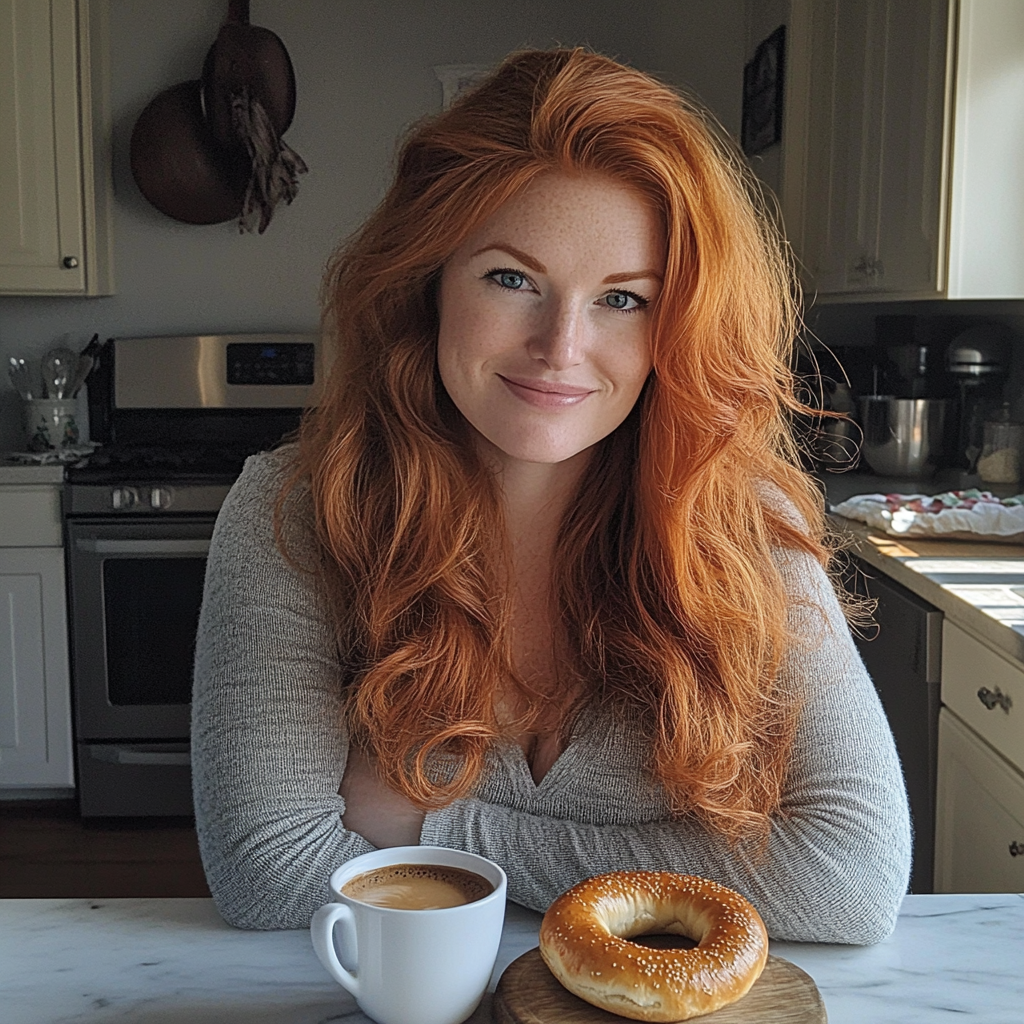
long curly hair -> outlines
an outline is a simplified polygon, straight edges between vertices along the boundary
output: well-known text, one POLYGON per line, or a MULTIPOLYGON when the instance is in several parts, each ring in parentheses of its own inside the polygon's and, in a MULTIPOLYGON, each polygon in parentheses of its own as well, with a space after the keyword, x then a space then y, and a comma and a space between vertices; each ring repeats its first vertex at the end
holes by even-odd
POLYGON ((495 710, 501 692, 519 685, 510 654, 510 597, 498 583, 507 571, 501 497, 438 376, 436 290, 443 265, 472 230, 544 172, 605 174, 647 198, 662 217, 669 246, 664 284, 651 315, 652 372, 635 409, 619 428, 598 445, 560 527, 551 593, 581 697, 564 712, 564 723, 596 704, 648 731, 651 773, 678 815, 693 814, 729 841, 767 834, 770 814, 778 811, 799 708, 776 678, 789 644, 786 598, 773 550, 792 548, 827 562, 820 497, 799 466, 789 424, 798 403, 790 370, 798 297, 789 257, 740 156, 697 106, 645 74, 581 48, 514 53, 476 89, 411 130, 400 152, 396 179, 369 221, 331 257, 324 285, 324 332, 337 353, 321 402, 303 421, 293 474, 278 503, 278 533, 297 487, 309 488, 329 602, 345 672, 347 726, 375 758, 383 780, 425 810, 472 793, 490 748, 511 734, 495 710))

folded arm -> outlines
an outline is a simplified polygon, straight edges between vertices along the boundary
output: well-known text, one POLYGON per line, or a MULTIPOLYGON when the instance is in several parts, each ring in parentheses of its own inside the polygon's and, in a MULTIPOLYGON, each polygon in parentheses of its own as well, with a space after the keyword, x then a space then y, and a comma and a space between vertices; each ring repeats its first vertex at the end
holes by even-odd
POLYGON ((462 800, 427 816, 420 841, 466 849, 497 860, 508 871, 511 899, 542 911, 559 892, 591 874, 618 869, 669 870, 709 877, 746 895, 762 914, 772 938, 802 941, 871 943, 891 933, 909 877, 910 833, 905 787, 888 723, 825 576, 806 555, 783 557, 784 576, 794 600, 790 621, 804 641, 790 652, 782 674, 805 698, 782 810, 775 818, 763 857, 750 847, 732 851, 691 818, 625 826, 580 823, 551 816, 533 815, 476 800, 462 800))

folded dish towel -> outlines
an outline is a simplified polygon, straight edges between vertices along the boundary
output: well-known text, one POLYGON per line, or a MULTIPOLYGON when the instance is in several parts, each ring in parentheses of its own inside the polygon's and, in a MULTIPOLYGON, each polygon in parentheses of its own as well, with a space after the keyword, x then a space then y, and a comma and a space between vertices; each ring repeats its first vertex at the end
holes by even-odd
POLYGON ((833 507, 832 512, 863 523, 894 536, 969 539, 1019 540, 1024 534, 1024 494, 1001 499, 986 491, 970 489, 933 495, 873 494, 856 495, 833 507))

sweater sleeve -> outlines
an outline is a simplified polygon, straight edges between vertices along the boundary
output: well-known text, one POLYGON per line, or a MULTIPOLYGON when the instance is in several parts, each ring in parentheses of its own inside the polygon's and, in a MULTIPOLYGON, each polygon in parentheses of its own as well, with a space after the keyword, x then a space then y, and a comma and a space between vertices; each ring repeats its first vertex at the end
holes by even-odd
POLYGON ((669 870, 711 878, 744 894, 759 910, 773 939, 851 943, 874 943, 892 932, 909 877, 911 842, 908 807, 902 774, 889 726, 825 573, 808 555, 787 552, 778 558, 791 603, 790 626, 800 640, 789 651, 783 669, 785 681, 804 697, 782 808, 772 824, 769 840, 761 855, 751 849, 729 850, 692 819, 655 821, 631 826, 590 824, 530 814, 471 798, 427 814, 420 841, 470 850, 500 862, 508 873, 511 899, 541 911, 562 891, 591 874, 620 869, 669 870))
MULTIPOLYGON (((262 929, 306 927, 314 910, 329 899, 329 874, 347 859, 373 849, 362 837, 343 828, 344 800, 337 794, 348 754, 340 703, 340 665, 315 576, 287 562, 278 550, 273 533, 273 509, 287 459, 283 451, 250 459, 223 506, 213 533, 197 637, 192 710, 192 764, 196 826, 207 880, 220 913, 233 926, 262 929)), ((289 537, 298 558, 310 553, 308 524, 292 522, 289 537)))

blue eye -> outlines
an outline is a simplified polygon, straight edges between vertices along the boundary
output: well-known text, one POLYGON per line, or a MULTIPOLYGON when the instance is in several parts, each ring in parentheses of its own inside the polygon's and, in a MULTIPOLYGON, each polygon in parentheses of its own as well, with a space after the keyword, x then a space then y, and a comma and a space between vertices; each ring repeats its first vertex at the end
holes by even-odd
POLYGON ((604 296, 605 304, 610 308, 627 312, 633 312, 648 306, 648 300, 631 292, 621 291, 613 291, 604 296))
POLYGON ((510 290, 522 290, 528 283, 524 274, 520 272, 508 269, 495 269, 488 272, 485 276, 493 281, 503 288, 510 290))

